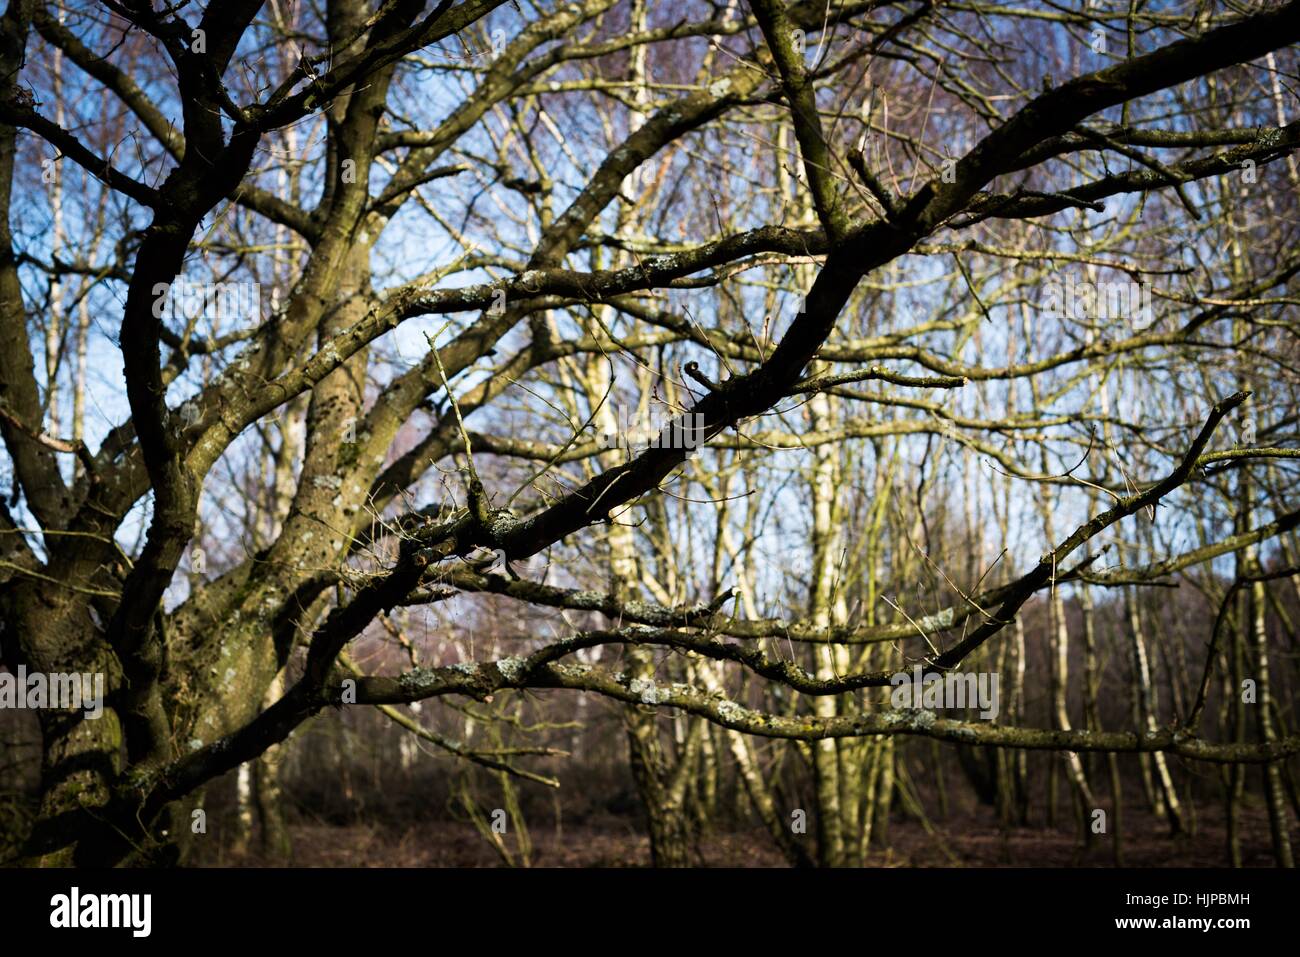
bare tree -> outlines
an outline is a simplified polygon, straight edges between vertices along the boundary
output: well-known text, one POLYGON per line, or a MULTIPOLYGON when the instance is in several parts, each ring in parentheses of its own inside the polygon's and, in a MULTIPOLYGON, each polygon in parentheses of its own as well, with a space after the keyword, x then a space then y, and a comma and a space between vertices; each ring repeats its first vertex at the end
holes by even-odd
MULTIPOLYGON (((658 863, 688 863, 688 815, 709 806, 720 755, 729 753, 755 812, 794 863, 861 864, 896 803, 925 820, 903 736, 959 745, 976 788, 1010 807, 1021 752, 1063 752, 1079 821, 1091 821, 1099 783, 1087 755, 1135 753, 1151 761, 1153 799, 1179 828, 1178 786, 1166 754, 1230 767, 1262 766, 1278 863, 1290 863, 1283 775, 1300 739, 1277 724, 1292 706, 1261 616, 1270 583, 1293 581, 1295 387, 1295 121, 1288 122, 1300 4, 1002 6, 935 2, 363 2, 83 3, 11 0, 0 22, 0 423, 14 492, 0 511, 0 639, 9 670, 105 675, 106 710, 41 709, 41 805, 22 852, 31 862, 95 864, 170 860, 208 781, 255 759, 273 801, 277 746, 324 708, 373 705, 426 743, 495 774, 508 799, 533 750, 504 738, 461 744, 396 706, 493 702, 492 727, 522 721, 497 698, 532 688, 588 692, 620 703, 658 863), (1231 629, 1200 634, 1206 679, 1188 715, 1156 689, 1179 665, 1153 656, 1145 587, 1223 569, 1241 556, 1221 590, 1252 596, 1231 629), (1022 706, 996 720, 890 705, 898 674, 947 675, 1005 669, 1010 648, 1025 683, 1051 689, 1040 727, 1022 706), (1129 683, 1069 664, 1098 621, 1073 629, 1066 602, 1085 589, 1131 591, 1129 625, 1107 633, 1107 648, 1130 647, 1129 683), (781 771, 806 758, 813 772, 816 854, 792 839, 781 771), (436 608, 484 592, 508 608, 486 634, 426 627, 436 608), (1137 724, 1104 731, 1095 711, 1071 715, 1104 682, 1134 696, 1137 724), (1029 662, 1020 617, 1041 596, 1053 610, 1045 671, 1029 662), (382 634, 402 655, 358 661, 348 647, 382 634), (1208 728, 1203 699, 1214 671, 1231 677, 1208 728), (1253 724, 1236 703, 1242 679, 1258 687, 1253 724), (628 407, 652 425, 634 442, 617 415, 628 407), (1247 416, 1250 436, 1223 436, 1247 416)), ((506 857, 529 859, 524 834, 506 857)))

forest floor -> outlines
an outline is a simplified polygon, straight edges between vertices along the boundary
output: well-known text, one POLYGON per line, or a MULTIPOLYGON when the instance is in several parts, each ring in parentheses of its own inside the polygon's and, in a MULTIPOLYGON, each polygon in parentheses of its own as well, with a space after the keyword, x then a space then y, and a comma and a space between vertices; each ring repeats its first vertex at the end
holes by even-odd
MULTIPOLYGON (((871 867, 1016 867, 1115 867, 1112 838, 1099 836, 1085 849, 1075 831, 1041 826, 1001 828, 991 810, 981 808, 926 825, 911 819, 890 821, 889 846, 870 854, 871 867)), ((402 826, 355 824, 300 823, 290 827, 294 852, 288 861, 271 861, 254 852, 237 856, 212 844, 197 864, 212 866, 264 866, 276 863, 302 867, 499 867, 504 861, 469 822, 435 820, 402 826)), ((530 830, 533 867, 638 867, 649 865, 649 847, 636 819, 610 816, 573 825, 540 822, 530 830)), ((1166 825, 1150 815, 1127 809, 1124 824, 1124 865, 1132 867, 1221 867, 1227 864, 1222 807, 1204 807, 1199 810, 1195 836, 1171 838, 1166 825)), ((765 832, 757 830, 703 834, 695 843, 696 862, 707 867, 780 867, 786 864, 765 832)), ((1245 808, 1240 819, 1243 865, 1273 866, 1267 814, 1262 808, 1245 808)), ((1300 844, 1300 828, 1291 839, 1300 844)))

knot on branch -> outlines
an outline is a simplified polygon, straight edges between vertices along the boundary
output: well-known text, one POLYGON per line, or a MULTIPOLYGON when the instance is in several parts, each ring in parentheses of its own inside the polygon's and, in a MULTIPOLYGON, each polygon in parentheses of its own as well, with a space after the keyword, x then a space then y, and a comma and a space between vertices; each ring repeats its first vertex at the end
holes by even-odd
POLYGON ((720 384, 714 381, 700 370, 698 362, 690 361, 683 366, 683 370, 686 375, 703 385, 710 393, 717 393, 725 391, 725 384, 720 384))

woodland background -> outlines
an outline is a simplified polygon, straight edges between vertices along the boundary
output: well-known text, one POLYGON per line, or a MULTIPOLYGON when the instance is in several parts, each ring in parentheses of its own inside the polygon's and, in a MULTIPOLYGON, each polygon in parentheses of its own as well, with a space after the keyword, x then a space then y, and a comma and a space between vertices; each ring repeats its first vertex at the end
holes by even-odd
POLYGON ((1300 5, 1227 2, 644 2, 115 2, 10 0, 0 33, 0 663, 108 674, 111 712, 99 723, 65 713, 0 712, 0 858, 35 864, 201 864, 1286 865, 1296 842, 1300 588, 1297 85, 1300 5), (913 664, 1002 676, 997 722, 952 713, 930 723, 889 710, 888 676, 913 664), (259 298, 253 314, 154 308, 176 283, 222 284, 259 298), (699 452, 639 447, 620 422, 657 423, 694 410, 707 424, 699 452), (1053 296, 1082 283, 1104 295, 1053 309, 1053 296), (600 430, 634 446, 603 448, 600 430))

